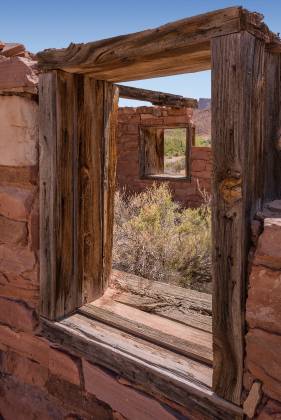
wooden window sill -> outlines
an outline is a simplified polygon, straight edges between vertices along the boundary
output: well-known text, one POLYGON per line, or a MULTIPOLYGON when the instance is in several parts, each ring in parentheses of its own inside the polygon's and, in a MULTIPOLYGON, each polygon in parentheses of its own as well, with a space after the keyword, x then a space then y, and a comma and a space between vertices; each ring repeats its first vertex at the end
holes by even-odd
POLYGON ((153 175, 144 175, 140 178, 142 179, 151 180, 172 181, 185 181, 191 182, 191 177, 185 175, 181 175, 163 174, 157 174, 153 175))
POLYGON ((220 398, 211 390, 212 374, 212 367, 173 352, 95 320, 91 319, 80 313, 76 313, 58 322, 54 322, 41 318, 42 333, 45 337, 78 355, 93 363, 109 369, 142 389, 149 394, 153 395, 157 394, 161 397, 167 398, 186 407, 198 407, 198 412, 209 416, 213 415, 217 419, 242 419, 242 409, 220 398))
POLYGON ((58 322, 52 322, 42 318, 42 332, 44 336, 93 363, 109 369, 152 395, 156 394, 187 407, 191 405, 204 415, 212 415, 217 419, 242 419, 242 409, 218 397, 212 390, 212 340, 210 316, 211 295, 155 282, 122 272, 113 269, 111 279, 115 286, 108 289, 102 298, 83 306, 74 314, 58 322), (170 301, 169 310, 165 311, 161 300, 163 296, 170 301), (173 302, 182 307, 180 311, 173 310, 173 302), (136 293, 137 289, 142 291, 140 295, 136 293), (151 284, 147 287, 146 282, 151 284))

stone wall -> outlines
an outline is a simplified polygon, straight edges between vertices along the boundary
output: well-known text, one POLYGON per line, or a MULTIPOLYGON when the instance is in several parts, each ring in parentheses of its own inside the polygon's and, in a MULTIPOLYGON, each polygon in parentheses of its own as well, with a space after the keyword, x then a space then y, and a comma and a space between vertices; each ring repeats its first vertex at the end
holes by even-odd
MULTIPOLYGON (((173 126, 190 123, 192 119, 192 110, 184 108, 180 109, 176 109, 161 107, 139 107, 137 108, 125 107, 119 109, 118 120, 117 161, 117 181, 120 188, 125 187, 128 192, 140 192, 153 184, 153 180, 140 178, 139 147, 139 126, 173 126)), ((211 188, 212 156, 210 147, 192 147, 191 158, 191 164, 192 180, 183 180, 169 181, 169 185, 172 191, 175 200, 181 202, 184 206, 191 207, 200 205, 202 201, 202 196, 198 189, 198 183, 202 191, 205 190, 210 194, 211 188)))
POLYGON ((281 419, 281 200, 267 204, 263 215, 259 215, 259 220, 253 221, 253 241, 257 249, 253 250, 246 315, 248 330, 246 337, 246 355, 244 380, 245 394, 248 398, 245 403, 245 410, 250 418, 256 417, 260 420, 281 419))
POLYGON ((38 103, 36 74, 32 71, 33 61, 24 61, 32 77, 26 78, 26 74, 18 73, 12 59, 7 71, 8 63, 5 59, 5 70, 14 75, 17 81, 16 88, 7 88, 4 78, 2 86, 0 76, 0 419, 9 420, 44 420, 81 419, 96 420, 115 419, 142 420, 153 419, 170 420, 178 418, 188 418, 188 413, 184 408, 150 396, 133 388, 133 385, 114 374, 65 351, 41 335, 38 310, 39 302, 39 270, 38 247, 39 227, 38 214, 39 210, 38 139, 38 103), (30 86, 30 79, 35 83, 30 86))

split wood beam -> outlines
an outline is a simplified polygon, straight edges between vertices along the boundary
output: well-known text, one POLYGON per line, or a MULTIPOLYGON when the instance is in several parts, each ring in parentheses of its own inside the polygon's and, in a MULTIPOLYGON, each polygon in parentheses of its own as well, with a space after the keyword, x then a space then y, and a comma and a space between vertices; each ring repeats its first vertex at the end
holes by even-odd
POLYGON ((198 108, 198 102, 196 99, 183 97, 184 96, 177 95, 161 92, 150 90, 133 87, 120 85, 116 85, 119 90, 119 97, 150 102, 154 105, 159 106, 164 106, 180 108, 186 107, 189 108, 198 108))
POLYGON ((136 33, 84 44, 70 44, 68 48, 60 49, 48 49, 37 54, 39 66, 42 70, 59 69, 73 73, 87 73, 97 79, 116 82, 149 78, 206 70, 211 69, 211 55, 210 42, 213 38, 245 30, 264 40, 268 44, 274 42, 278 44, 279 42, 276 36, 270 32, 264 23, 262 15, 255 13, 251 13, 240 7, 231 7, 169 23, 158 28, 136 33))

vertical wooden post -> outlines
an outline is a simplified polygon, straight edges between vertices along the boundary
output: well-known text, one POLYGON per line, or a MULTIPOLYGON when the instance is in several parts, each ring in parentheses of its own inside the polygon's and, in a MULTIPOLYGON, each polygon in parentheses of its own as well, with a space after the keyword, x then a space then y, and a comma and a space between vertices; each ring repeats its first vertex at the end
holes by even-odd
POLYGON ((265 52, 265 101, 264 124, 265 152, 266 156, 265 175, 265 198, 268 200, 281 199, 281 58, 280 54, 273 54, 269 52, 265 52))
POLYGON ((93 79, 85 76, 83 84, 83 99, 81 103, 79 114, 79 182, 78 195, 79 205, 78 212, 79 274, 79 281, 82 285, 81 305, 102 295, 107 285, 111 266, 113 223, 113 215, 115 180, 116 164, 116 134, 118 99, 118 89, 110 83, 93 79))
POLYGON ((74 310, 77 304, 77 296, 79 288, 77 287, 76 264, 76 227, 74 213, 74 180, 76 175, 73 163, 77 158, 76 134, 77 114, 77 76, 60 71, 54 71, 40 75, 39 92, 40 132, 40 274, 41 314, 50 319, 57 319, 74 310))
POLYGON ((245 31, 216 38, 211 41, 212 55, 212 141, 214 161, 212 226, 213 230, 213 325, 214 347, 214 365, 213 384, 214 390, 219 396, 240 405, 242 386, 244 351, 244 318, 248 255, 250 239, 250 223, 252 215, 260 208, 263 197, 263 129, 264 51, 264 43, 245 31))
POLYGON ((115 139, 118 97, 117 90, 111 83, 91 79, 86 76, 71 74, 60 71, 54 71, 40 75, 40 239, 41 315, 52 320, 61 318, 69 314, 85 303, 103 294, 106 287, 111 267, 114 190, 116 160, 115 139))
POLYGON ((141 176, 163 174, 164 172, 164 129, 160 127, 140 127, 140 142, 141 176))

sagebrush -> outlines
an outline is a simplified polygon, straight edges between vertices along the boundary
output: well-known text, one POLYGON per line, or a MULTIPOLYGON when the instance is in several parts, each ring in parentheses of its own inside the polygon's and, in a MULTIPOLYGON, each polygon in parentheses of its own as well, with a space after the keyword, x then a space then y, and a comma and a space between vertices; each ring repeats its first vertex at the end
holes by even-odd
POLYGON ((211 292, 211 225, 210 208, 207 202, 197 209, 183 209, 173 201, 171 192, 166 184, 155 185, 140 194, 128 195, 124 192, 117 191, 115 197, 115 213, 113 259, 113 266, 121 270, 154 280, 176 284, 207 292, 211 292))

